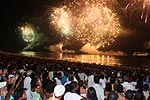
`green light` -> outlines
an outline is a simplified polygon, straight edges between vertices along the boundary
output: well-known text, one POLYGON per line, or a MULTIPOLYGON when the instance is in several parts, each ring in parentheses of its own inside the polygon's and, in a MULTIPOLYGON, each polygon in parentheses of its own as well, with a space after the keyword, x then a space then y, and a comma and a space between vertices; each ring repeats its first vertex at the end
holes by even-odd
POLYGON ((27 24, 28 25, 23 26, 20 28, 22 35, 23 40, 26 42, 30 42, 34 41, 35 37, 35 31, 33 27, 32 26, 27 24))

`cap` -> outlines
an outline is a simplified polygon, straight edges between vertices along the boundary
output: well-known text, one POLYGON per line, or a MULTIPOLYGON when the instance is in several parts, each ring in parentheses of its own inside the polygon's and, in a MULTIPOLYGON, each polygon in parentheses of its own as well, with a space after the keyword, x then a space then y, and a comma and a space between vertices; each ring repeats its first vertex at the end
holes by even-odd
POLYGON ((62 85, 57 85, 54 89, 53 99, 51 100, 54 100, 54 97, 58 97, 63 95, 65 91, 65 87, 62 85))
POLYGON ((57 85, 54 89, 54 94, 57 98, 58 97, 64 94, 65 90, 65 87, 62 85, 57 85))

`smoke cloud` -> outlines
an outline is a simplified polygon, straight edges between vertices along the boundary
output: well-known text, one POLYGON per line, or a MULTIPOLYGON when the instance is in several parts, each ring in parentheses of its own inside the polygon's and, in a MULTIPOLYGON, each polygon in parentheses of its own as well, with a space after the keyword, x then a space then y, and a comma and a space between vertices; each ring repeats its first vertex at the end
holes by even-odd
POLYGON ((87 43, 89 44, 85 44, 80 50, 82 52, 90 54, 99 54, 99 51, 94 47, 90 45, 92 44, 87 43))
POLYGON ((61 43, 59 43, 55 45, 50 45, 49 47, 49 51, 54 52, 62 52, 62 49, 63 43, 59 42, 61 43))

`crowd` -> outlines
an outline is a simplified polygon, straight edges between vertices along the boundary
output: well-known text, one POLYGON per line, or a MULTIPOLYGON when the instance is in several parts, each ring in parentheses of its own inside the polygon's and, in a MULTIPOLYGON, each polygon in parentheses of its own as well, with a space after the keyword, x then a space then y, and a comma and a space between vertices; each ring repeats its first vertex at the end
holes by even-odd
POLYGON ((42 58, 34 57, 30 57, 18 55, 4 53, 0 53, 0 100, 150 100, 149 90, 150 80, 150 72, 148 69, 138 68, 114 67, 94 64, 83 63, 77 62, 73 62, 57 60, 53 60, 42 58))

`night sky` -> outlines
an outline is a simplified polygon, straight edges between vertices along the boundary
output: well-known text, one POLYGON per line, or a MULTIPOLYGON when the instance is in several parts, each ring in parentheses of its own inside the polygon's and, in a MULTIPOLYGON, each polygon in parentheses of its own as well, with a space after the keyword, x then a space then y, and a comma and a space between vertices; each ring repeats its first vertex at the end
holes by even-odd
MULTIPOLYGON (((2 15, 1 22, 2 26, 1 29, 2 29, 0 33, 0 49, 5 49, 3 50, 9 49, 18 50, 16 49, 21 49, 27 45, 25 44, 16 31, 16 29, 18 26, 18 24, 26 20, 33 19, 31 18, 39 16, 43 17, 43 19, 45 18, 45 14, 46 8, 47 10, 49 6, 57 6, 58 2, 58 0, 6 0, 1 3, 1 17, 2 15)), ((125 14, 121 11, 125 11, 123 9, 119 9, 117 12, 120 17, 121 24, 123 27, 123 29, 122 33, 112 45, 105 48, 103 49, 106 50, 120 50, 128 52, 149 50, 144 48, 144 43, 150 40, 150 16, 147 24, 146 22, 145 24, 143 19, 140 19, 141 9, 137 9, 132 12, 128 12, 125 14)), ((48 26, 46 22, 45 24, 41 25, 42 26, 46 28, 44 29, 43 27, 43 31, 47 32, 51 32, 51 30, 47 31, 44 30, 48 30, 48 26)), ((120 5, 123 7, 124 6, 120 1, 120 5)), ((123 0, 119 0, 121 1, 123 0)))

